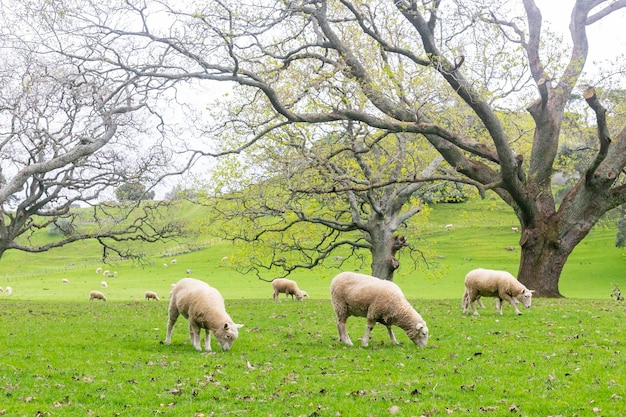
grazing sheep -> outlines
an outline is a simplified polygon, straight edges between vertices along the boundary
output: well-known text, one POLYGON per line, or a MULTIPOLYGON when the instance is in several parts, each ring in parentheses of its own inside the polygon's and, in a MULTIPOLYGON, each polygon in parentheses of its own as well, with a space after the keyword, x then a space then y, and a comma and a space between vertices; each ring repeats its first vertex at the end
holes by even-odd
POLYGON ((172 259, 170 262, 170 264, 174 265, 177 264, 177 260, 176 259, 172 259))
POLYGON ((222 350, 229 350, 238 336, 238 330, 244 324, 236 324, 226 312, 223 298, 217 289, 211 287, 205 282, 191 278, 183 278, 173 287, 170 297, 168 320, 165 343, 169 344, 171 340, 171 333, 179 315, 181 315, 189 320, 189 332, 192 343, 196 350, 201 351, 200 340, 201 329, 205 329, 205 350, 211 352, 210 331, 217 339, 222 350))
POLYGON ((9 296, 12 295, 12 287, 8 286, 6 287, 5 288, 5 294, 9 296))
POLYGON ((145 294, 145 300, 146 300, 155 299, 153 300, 159 301, 160 300, 156 292, 152 291, 146 291, 145 294))
POLYGON ((273 300, 279 300, 279 293, 285 293, 285 299, 289 299, 288 298, 290 294, 293 301, 294 297, 296 297, 297 301, 301 301, 305 296, 308 298, 308 294, 300 290, 296 282, 292 280, 281 278, 276 278, 271 281, 274 292, 273 296, 273 300))
POLYGON ((192 270, 190 269, 186 269, 186 274, 188 274, 188 275, 192 273, 192 270))
POLYGON ((331 300, 337 319, 337 327, 340 341, 351 346, 352 343, 346 329, 347 318, 351 316, 367 317, 366 333, 362 339, 362 347, 368 346, 371 331, 377 322, 386 325, 391 343, 398 344, 392 329, 393 325, 400 327, 417 346, 426 346, 428 339, 428 329, 425 322, 406 299, 402 291, 395 283, 367 275, 351 272, 342 272, 333 278, 330 286, 331 300))
POLYGON ((70 284, 70 280, 66 278, 62 279, 62 284, 70 284))
POLYGON ((100 267, 98 267, 95 272, 97 273, 95 274, 101 274, 102 272, 102 268, 100 267))
POLYGON ((512 232, 516 233, 519 232, 519 228, 517 227, 513 227, 511 228, 512 232))
POLYGON ((447 224, 446 226, 445 224, 445 228, 446 230, 450 230, 455 226, 452 224, 447 224))
POLYGON ((474 315, 479 315, 474 304, 478 299, 479 305, 484 308, 479 298, 483 296, 496 298, 496 307, 499 314, 502 315, 502 301, 505 300, 511 304, 518 316, 522 314, 519 310, 516 304, 520 302, 527 308, 531 308, 532 296, 533 290, 529 290, 512 275, 506 271, 492 270, 479 268, 471 271, 465 276, 465 292, 462 299, 463 314, 465 314, 471 305, 474 315))
POLYGON ((168 264, 166 263, 164 263, 163 266, 163 268, 168 268, 168 264))
POLYGON ((93 301, 94 299, 98 299, 103 301, 107 301, 107 299, 105 295, 102 292, 98 291, 91 291, 90 294, 90 299, 88 300, 93 301))
POLYGON ((118 276, 118 272, 116 271, 114 271, 112 275, 113 278, 114 276, 114 278, 118 276))
POLYGON ((102 274, 106 276, 109 276, 110 274, 110 270, 106 269, 108 270, 103 271, 103 272, 102 274))
POLYGON ((106 288, 108 287, 108 283, 105 281, 101 281, 101 287, 106 288))

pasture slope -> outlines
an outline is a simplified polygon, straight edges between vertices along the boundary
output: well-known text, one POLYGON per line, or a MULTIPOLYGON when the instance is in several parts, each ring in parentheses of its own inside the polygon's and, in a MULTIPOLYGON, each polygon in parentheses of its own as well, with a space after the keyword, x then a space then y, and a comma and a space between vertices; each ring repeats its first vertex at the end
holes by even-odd
MULTIPOLYGON (((84 243, 38 255, 10 252, 0 262, 0 287, 13 286, 13 296, 0 295, 0 415, 22 417, 45 416, 81 417, 110 416, 334 416, 621 416, 626 415, 626 381, 623 327, 626 317, 626 304, 609 298, 613 283, 626 289, 623 250, 614 248, 614 229, 601 224, 573 254, 564 273, 561 288, 567 299, 535 299, 531 309, 516 317, 508 304, 499 317, 489 299, 480 317, 461 314, 460 303, 465 272, 479 266, 515 270, 518 254, 514 217, 495 202, 486 200, 477 203, 440 206, 429 213, 429 221, 407 227, 406 235, 429 262, 411 271, 409 257, 405 254, 396 281, 429 325, 430 337, 427 348, 416 348, 400 329, 395 329, 400 346, 391 346, 384 326, 375 326, 368 349, 357 346, 365 330, 365 319, 349 318, 348 331, 356 345, 350 348, 339 343, 328 291, 329 280, 339 271, 335 268, 291 275, 312 298, 301 302, 272 302, 271 284, 236 272, 232 267, 233 247, 201 235, 194 237, 196 251, 186 251, 190 244, 157 247, 147 262, 102 264, 98 247, 84 243), (214 353, 198 353, 190 346, 186 320, 179 318, 170 346, 163 344, 167 319, 167 296, 171 284, 186 275, 186 269, 219 289, 225 297, 229 314, 244 325, 230 352, 222 352, 213 340, 214 353), (109 301, 87 301, 90 290, 103 290, 109 301), (162 301, 143 301, 145 290, 158 291, 162 301), (95 272, 99 266, 119 273, 111 279, 95 272), (108 288, 99 287, 102 280, 108 281, 108 288)), ((367 266, 352 263, 349 268, 367 272, 367 266)))

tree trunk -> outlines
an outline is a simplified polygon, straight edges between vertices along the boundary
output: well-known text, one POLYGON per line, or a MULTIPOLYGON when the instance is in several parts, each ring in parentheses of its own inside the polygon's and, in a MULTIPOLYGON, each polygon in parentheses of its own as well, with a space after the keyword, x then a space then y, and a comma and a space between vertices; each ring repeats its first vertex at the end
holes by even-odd
MULTIPOLYGON (((578 220, 565 222, 563 213, 553 216, 540 222, 535 222, 536 227, 524 229, 520 240, 521 256, 518 274, 518 280, 528 288, 535 291, 534 296, 541 297, 556 298, 563 297, 559 290, 559 282, 563 268, 570 254, 589 232, 597 220, 597 217, 586 216, 579 214, 585 212, 573 210, 579 215, 573 218, 578 220), (559 216, 562 221, 559 225, 559 216)), ((571 211, 567 210, 567 214, 571 214, 571 211)))
POLYGON ((395 270, 400 266, 399 262, 395 257, 396 252, 404 247, 409 246, 404 236, 395 236, 391 232, 382 230, 378 233, 373 234, 371 241, 372 268, 372 275, 381 279, 392 281, 395 270))

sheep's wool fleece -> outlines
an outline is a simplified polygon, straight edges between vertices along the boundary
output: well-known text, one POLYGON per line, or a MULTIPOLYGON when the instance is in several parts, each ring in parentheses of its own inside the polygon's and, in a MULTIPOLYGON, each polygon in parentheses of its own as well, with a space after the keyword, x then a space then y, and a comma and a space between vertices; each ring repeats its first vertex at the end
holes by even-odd
POLYGON ((370 306, 376 305, 379 312, 390 309, 394 310, 405 304, 412 309, 399 286, 392 282, 367 275, 350 272, 338 274, 331 283, 331 295, 333 302, 345 304, 348 306, 348 314, 352 315, 365 317, 370 306))
POLYGON ((190 311, 205 311, 208 309, 218 311, 222 314, 225 314, 225 306, 223 298, 218 290, 199 280, 191 278, 184 278, 176 284, 172 291, 172 299, 174 300, 179 311, 186 319, 190 311))

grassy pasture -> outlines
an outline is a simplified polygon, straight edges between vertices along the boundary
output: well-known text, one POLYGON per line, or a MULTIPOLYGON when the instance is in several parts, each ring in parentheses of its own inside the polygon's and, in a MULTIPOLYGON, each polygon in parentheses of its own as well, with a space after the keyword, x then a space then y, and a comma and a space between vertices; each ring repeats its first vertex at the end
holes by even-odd
MULTIPOLYGON (((432 335, 427 348, 416 348, 399 329, 395 331, 401 346, 390 346, 383 326, 374 328, 370 348, 350 347, 339 345, 328 290, 330 279, 340 270, 333 267, 291 275, 312 298, 303 302, 272 302, 270 284, 236 272, 231 265, 237 249, 200 233, 184 241, 146 247, 147 263, 122 262, 103 264, 99 247, 86 241, 40 254, 9 252, 0 260, 0 287, 13 286, 13 296, 0 295, 0 415, 19 416, 141 416, 385 416, 508 415, 519 416, 626 416, 626 383, 623 327, 626 305, 608 297, 615 282, 626 290, 626 263, 623 250, 614 247, 615 229, 608 223, 598 225, 570 258, 561 279, 561 292, 569 298, 557 300, 539 299, 518 318, 507 304, 502 317, 496 315, 491 299, 480 317, 462 316, 460 306, 464 273, 478 266, 505 269, 515 274, 519 259, 518 234, 511 231, 516 219, 502 204, 488 199, 467 204, 440 205, 428 213, 428 221, 417 221, 402 231, 428 262, 411 269, 408 253, 400 257, 402 265, 395 279, 428 323, 432 335), (221 291, 234 320, 245 324, 231 351, 207 353, 196 353, 189 343, 186 320, 179 319, 171 346, 163 345, 167 315, 167 296, 171 284, 186 275, 186 268, 221 291), (87 302, 89 290, 103 290, 109 302, 87 302), (160 302, 143 301, 144 290, 156 290, 162 298, 160 302), (95 273, 97 267, 119 272, 115 279, 95 273), (106 290, 99 287, 102 280, 109 281, 106 290), (61 284, 62 277, 71 280, 70 285, 61 284)), ((364 319, 350 318, 347 326, 353 341, 358 344, 365 327, 364 319)), ((368 266, 353 262, 342 268, 368 272, 368 266)), ((202 217, 196 208, 193 213, 181 212, 181 216, 202 217)))
MULTIPOLYGON (((166 320, 166 302, 71 302, 27 301, 6 298, 0 299, 0 341, 0 414, 19 417, 46 416, 214 416, 227 415, 274 416, 441 416, 453 415, 570 416, 617 416, 626 414, 626 382, 623 328, 626 305, 609 300, 598 301, 574 299, 538 300, 519 317, 507 305, 502 316, 497 316, 489 299, 480 317, 460 315, 458 300, 412 300, 428 323, 432 335, 426 348, 416 348, 400 330, 395 331, 401 346, 390 346, 384 326, 375 327, 369 348, 347 347, 338 343, 331 305, 326 299, 275 303, 270 300, 232 300, 227 303, 230 314, 237 321, 245 324, 231 350, 223 353, 213 340, 214 353, 197 353, 190 344, 185 320, 176 324, 171 345, 163 345, 166 320)), ((356 344, 364 331, 364 319, 350 318, 347 328, 356 344)))

